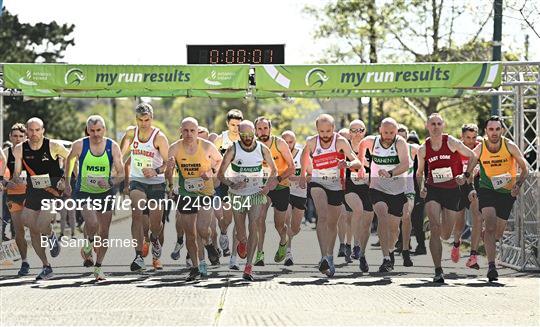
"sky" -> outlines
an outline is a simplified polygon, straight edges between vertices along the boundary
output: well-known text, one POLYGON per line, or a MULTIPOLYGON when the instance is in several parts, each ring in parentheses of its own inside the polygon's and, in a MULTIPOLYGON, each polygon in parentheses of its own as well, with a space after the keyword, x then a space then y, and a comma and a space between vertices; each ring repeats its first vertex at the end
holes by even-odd
MULTIPOLYGON (((286 44, 285 50, 286 64, 303 64, 312 63, 321 57, 323 49, 329 46, 331 41, 313 40, 316 21, 311 17, 301 12, 305 4, 322 5, 328 0, 269 0, 265 1, 249 0, 199 0, 195 1, 163 0, 144 1, 138 0, 4 0, 4 5, 11 13, 19 15, 20 21, 28 23, 47 22, 55 20, 59 23, 75 23, 75 45, 66 51, 64 62, 75 64, 186 64, 186 44, 286 44)), ((503 38, 511 48, 523 43, 523 35, 516 20, 509 19, 506 24, 517 24, 517 26, 505 26, 503 30, 503 38)), ((540 60, 540 42, 534 34, 530 33, 531 47, 531 59, 540 60)), ((490 38, 491 28, 486 28, 485 35, 490 38)))

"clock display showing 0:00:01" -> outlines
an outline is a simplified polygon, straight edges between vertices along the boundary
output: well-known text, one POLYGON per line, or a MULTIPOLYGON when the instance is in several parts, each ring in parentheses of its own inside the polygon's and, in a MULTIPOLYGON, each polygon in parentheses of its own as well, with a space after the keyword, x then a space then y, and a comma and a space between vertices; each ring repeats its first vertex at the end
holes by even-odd
MULTIPOLYGON (((248 51, 243 49, 228 49, 223 53, 216 49, 211 49, 213 50, 209 50, 209 60, 210 64, 220 64, 218 63, 232 64, 236 63, 239 64, 250 63, 255 64, 259 64, 263 62, 263 51, 260 49, 253 49, 252 51, 248 51)), ((273 59, 273 49, 269 49, 265 51, 265 63, 272 63, 273 59)))

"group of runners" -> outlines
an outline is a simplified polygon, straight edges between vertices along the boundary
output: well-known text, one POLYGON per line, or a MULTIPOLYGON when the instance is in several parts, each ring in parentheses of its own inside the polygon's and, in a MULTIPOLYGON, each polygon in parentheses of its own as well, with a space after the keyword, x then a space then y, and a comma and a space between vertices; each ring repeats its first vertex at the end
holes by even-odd
POLYGON ((145 271, 145 257, 151 252, 153 269, 161 270, 164 222, 170 207, 161 205, 150 209, 139 204, 153 201, 175 205, 177 236, 171 258, 178 261, 184 243, 187 250, 186 263, 191 267, 186 280, 191 281, 208 275, 208 264, 218 265, 221 257, 229 256, 229 269, 240 270, 238 258, 245 259, 242 278, 254 280, 253 267, 265 265, 264 243, 268 210, 273 207, 274 226, 279 236, 273 261, 288 266, 294 265, 293 240, 300 231, 307 199, 312 198, 317 214, 316 232, 320 251, 319 271, 330 278, 335 274, 334 252, 340 220, 351 218, 348 231, 354 241, 340 248, 349 263, 356 259, 362 273, 370 270, 365 254, 374 216, 378 218, 377 231, 383 256, 378 272, 385 273, 394 270, 394 252, 401 228, 403 266, 413 266, 410 254, 411 214, 414 204, 416 179, 420 197, 424 199, 431 234, 429 245, 435 269, 434 282, 444 282, 441 240, 453 239, 451 259, 458 263, 461 232, 465 224, 464 209, 470 209, 473 218, 471 251, 466 266, 479 270, 477 255, 479 243, 483 239, 488 260, 487 278, 492 282, 498 278, 495 262, 497 240, 501 239, 514 202, 527 176, 527 165, 518 147, 504 136, 501 118, 494 116, 486 121, 484 138, 478 139, 478 127, 472 123, 463 126, 461 140, 444 133, 445 123, 439 113, 429 116, 426 125, 429 136, 422 146, 407 143, 408 129, 391 118, 382 119, 377 135, 366 135, 366 125, 360 120, 351 121, 345 137, 336 132, 334 117, 322 113, 315 121, 317 134, 307 138, 304 145, 298 144, 295 133, 289 130, 279 135, 273 135, 271 120, 261 116, 253 122, 244 119, 241 110, 229 110, 226 118, 227 130, 219 134, 211 133, 190 116, 180 122, 180 138, 171 144, 163 132, 153 125, 154 110, 150 104, 142 103, 135 108, 136 126, 128 128, 119 144, 106 136, 105 119, 94 114, 86 122, 87 136, 74 142, 69 151, 59 142, 45 137, 44 122, 35 117, 11 127, 10 138, 13 145, 2 153, 2 189, 6 192, 17 244, 22 258, 19 276, 29 275, 28 252, 24 227, 29 227, 32 245, 44 267, 36 279, 50 279, 53 274, 46 249, 53 258, 60 254, 60 243, 51 226, 51 220, 40 217, 43 201, 68 197, 91 201, 100 208, 83 208, 85 245, 81 249, 84 267, 93 267, 96 280, 106 279, 102 265, 108 246, 97 245, 96 238, 108 239, 113 209, 111 199, 118 187, 132 202, 131 234, 134 241, 134 258, 130 266, 131 271, 145 271), (416 176, 412 167, 417 160, 416 176))

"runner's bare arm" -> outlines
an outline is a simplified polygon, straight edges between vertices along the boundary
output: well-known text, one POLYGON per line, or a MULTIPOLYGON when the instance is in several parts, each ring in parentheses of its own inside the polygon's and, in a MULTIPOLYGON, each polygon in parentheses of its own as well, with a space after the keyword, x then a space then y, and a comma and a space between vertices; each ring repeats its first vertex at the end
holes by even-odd
POLYGON ((167 163, 167 168, 165 171, 165 177, 167 181, 167 185, 172 186, 174 182, 173 180, 174 170, 176 163, 175 155, 176 155, 179 143, 179 141, 176 141, 170 145, 168 151, 168 156, 169 156, 166 161, 167 163))
POLYGON ((529 173, 527 163, 523 155, 515 143, 511 141, 507 141, 507 146, 508 150, 512 156, 513 156, 517 163, 520 169, 520 173, 518 181, 515 182, 519 189, 522 186, 526 179, 529 173))
POLYGON ((214 172, 217 172, 222 163, 223 157, 220 153, 216 146, 212 143, 207 141, 204 141, 208 143, 207 144, 208 153, 211 160, 212 166, 211 166, 214 172))
POLYGON ((391 170, 391 174, 392 176, 396 176, 402 174, 408 170, 409 168, 409 157, 408 152, 409 150, 407 144, 404 139, 400 137, 400 138, 397 139, 396 144, 396 151, 397 149, 399 159, 399 163, 396 167, 391 170))
POLYGON ((235 152, 235 147, 231 145, 226 151, 223 157, 223 159, 219 168, 217 176, 221 183, 227 186, 231 186, 231 181, 228 181, 225 177, 225 172, 231 163, 234 158, 235 152))
POLYGON ((125 161, 123 169, 124 173, 124 191, 129 190, 129 185, 130 181, 129 177, 130 173, 130 168, 131 158, 130 155, 126 161, 125 161))
POLYGON ((6 169, 7 163, 7 157, 4 151, 0 151, 0 175, 2 178, 3 179, 4 177, 4 173, 6 169))
POLYGON ((22 143, 21 143, 17 145, 16 145, 13 150, 13 154, 15 161, 14 168, 14 172, 10 172, 12 173, 11 179, 14 183, 18 183, 19 181, 19 177, 21 173, 22 169, 22 143))
POLYGON ((223 138, 221 134, 215 139, 214 144, 218 149, 222 146, 223 140, 223 138))
POLYGON ((69 156, 69 152, 64 146, 64 145, 55 140, 50 140, 49 146, 50 148, 50 152, 53 159, 58 159, 58 157, 65 159, 69 156))
POLYGON ((448 140, 449 146, 451 150, 453 150, 457 151, 462 155, 468 157, 469 159, 467 166, 467 172, 472 175, 474 169, 478 161, 478 160, 474 153, 471 149, 464 145, 464 143, 457 139, 449 135, 448 140))
POLYGON ((280 137, 276 137, 278 150, 280 151, 287 164, 287 170, 285 170, 281 175, 277 176, 282 180, 287 178, 294 174, 295 171, 294 162, 292 155, 287 143, 281 138, 280 137))
POLYGON ((123 160, 127 160, 127 156, 129 155, 130 146, 134 139, 135 134, 135 126, 129 126, 120 143, 120 147, 123 160))
POLYGON ((348 167, 351 168, 355 169, 359 169, 363 168, 363 166, 362 161, 358 159, 355 153, 353 152, 351 147, 348 141, 344 138, 340 136, 339 136, 337 140, 336 141, 336 151, 341 152, 351 161, 348 163, 348 167))
POLYGON ((306 175, 308 164, 309 166, 310 158, 311 148, 315 142, 316 138, 315 137, 311 137, 306 140, 306 144, 302 151, 301 158, 301 170, 300 177, 305 177, 306 175))
POLYGON ((164 159, 163 162, 162 166, 157 168, 156 171, 156 176, 158 173, 164 173, 166 170, 167 166, 167 162, 166 158, 168 158, 169 143, 167 137, 160 131, 156 136, 154 143, 155 147, 157 148, 160 153, 161 157, 164 159))
POLYGON ((425 144, 421 145, 417 152, 418 164, 416 176, 417 182, 420 189, 421 190, 425 189, 424 188, 424 183, 423 178, 424 180, 425 159, 425 144))
POLYGON ((115 172, 113 180, 113 184, 116 185, 120 184, 124 179, 125 178, 124 173, 124 165, 122 159, 121 151, 119 145, 114 140, 112 143, 112 150, 113 164, 115 172))
POLYGON ((277 169, 271 153, 267 146, 261 143, 263 158, 264 160, 267 164, 270 169, 270 173, 268 177, 269 182, 270 181, 274 180, 275 182, 273 183, 267 182, 263 188, 262 187, 262 192, 263 194, 267 194, 270 190, 272 190, 276 187, 277 183, 277 179, 274 178, 277 176, 277 169))
POLYGON ((66 182, 66 187, 67 189, 69 184, 70 185, 71 178, 71 174, 67 173, 71 171, 72 171, 73 167, 75 163, 79 158, 81 154, 82 150, 82 140, 80 139, 75 141, 72 145, 71 149, 65 161, 64 177, 66 182))
POLYGON ((363 165, 367 167, 368 166, 366 156, 366 152, 369 147, 370 150, 373 146, 373 143, 375 139, 373 136, 369 136, 365 138, 359 143, 358 153, 358 157, 359 159, 363 164, 363 165))

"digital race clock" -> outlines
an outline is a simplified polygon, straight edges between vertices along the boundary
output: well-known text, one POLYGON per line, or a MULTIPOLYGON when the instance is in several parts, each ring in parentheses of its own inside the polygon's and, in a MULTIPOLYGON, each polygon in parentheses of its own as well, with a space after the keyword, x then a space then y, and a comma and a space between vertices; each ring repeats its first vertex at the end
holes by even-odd
POLYGON ((278 45, 187 45, 187 63, 190 64, 284 64, 284 44, 278 45))

